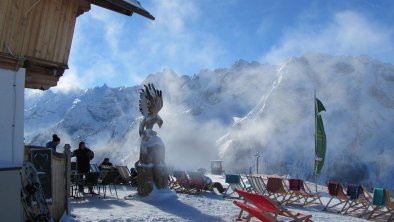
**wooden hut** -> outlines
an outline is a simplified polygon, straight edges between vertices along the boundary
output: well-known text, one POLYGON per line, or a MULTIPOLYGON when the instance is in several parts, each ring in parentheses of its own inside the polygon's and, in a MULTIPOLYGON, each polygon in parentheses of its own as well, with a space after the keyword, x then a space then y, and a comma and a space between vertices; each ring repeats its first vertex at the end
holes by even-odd
MULTIPOLYGON (((0 139, 3 143, 0 147, 0 177, 9 179, 5 182, 0 184, 0 194, 3 200, 0 204, 0 218, 4 221, 24 221, 19 192, 21 187, 19 171, 23 163, 24 139, 23 129, 24 115, 24 89, 28 88, 45 90, 56 85, 59 79, 67 68, 76 20, 78 16, 90 10, 92 4, 129 16, 136 13, 153 20, 153 16, 141 6, 139 2, 134 0, 0 0, 0 103, 2 107, 0 114, 0 139)), ((55 187, 53 190, 59 189, 55 187)))
POLYGON ((126 15, 131 15, 135 12, 153 20, 155 18, 140 6, 138 2, 129 0, 39 0, 0 0, 0 68, 13 70, 17 70, 22 67, 26 69, 25 86, 27 88, 40 89, 44 90, 56 85, 59 79, 68 67, 68 62, 76 19, 80 15, 85 12, 90 10, 91 3, 126 15))

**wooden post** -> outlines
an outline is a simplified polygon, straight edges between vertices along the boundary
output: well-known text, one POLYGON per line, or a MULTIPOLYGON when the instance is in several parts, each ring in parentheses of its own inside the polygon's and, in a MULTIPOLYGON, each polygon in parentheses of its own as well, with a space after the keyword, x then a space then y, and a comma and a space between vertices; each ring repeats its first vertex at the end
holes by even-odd
POLYGON ((66 214, 69 215, 69 202, 70 194, 71 176, 71 147, 69 144, 65 144, 64 146, 65 162, 65 184, 65 202, 66 214))

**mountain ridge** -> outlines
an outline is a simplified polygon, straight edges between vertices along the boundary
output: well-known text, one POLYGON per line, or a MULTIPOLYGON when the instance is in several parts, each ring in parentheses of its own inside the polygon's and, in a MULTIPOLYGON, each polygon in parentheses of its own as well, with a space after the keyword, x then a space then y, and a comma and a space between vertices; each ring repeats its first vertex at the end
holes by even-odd
MULTIPOLYGON (((169 165, 176 168, 196 169, 200 167, 208 168, 210 159, 222 159, 226 172, 248 173, 251 167, 254 172, 255 155, 259 152, 262 156, 259 172, 282 174, 309 179, 313 178, 314 140, 313 93, 315 89, 318 97, 326 107, 327 111, 322 114, 327 136, 327 158, 320 179, 335 178, 352 182, 377 183, 383 186, 394 181, 389 173, 394 167, 387 158, 394 153, 392 136, 394 131, 394 66, 365 57, 335 56, 320 54, 307 54, 303 56, 290 58, 279 65, 262 64, 243 60, 236 61, 232 67, 212 70, 203 70, 192 76, 181 76, 169 69, 148 76, 141 84, 154 83, 157 88, 163 91, 164 99, 164 106, 160 114, 164 119, 163 129, 155 129, 162 138, 166 147, 166 160, 169 165)), ((73 147, 80 140, 85 140, 92 149, 97 153, 95 161, 100 163, 104 156, 109 156, 114 162, 132 166, 138 158, 139 152, 138 126, 141 116, 138 110, 139 90, 141 86, 111 88, 105 85, 91 89, 74 91, 66 94, 49 90, 38 95, 30 95, 26 93, 25 116, 25 142, 29 144, 44 145, 53 133, 58 133, 64 142, 71 143, 73 147)))

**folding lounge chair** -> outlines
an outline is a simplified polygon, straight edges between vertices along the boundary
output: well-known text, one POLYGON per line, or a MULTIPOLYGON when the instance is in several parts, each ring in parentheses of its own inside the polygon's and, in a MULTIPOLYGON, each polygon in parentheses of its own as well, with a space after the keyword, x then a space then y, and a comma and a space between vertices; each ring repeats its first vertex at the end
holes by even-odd
POLYGON ((100 172, 99 168, 97 164, 90 164, 90 172, 97 172, 95 173, 100 172))
POLYGON ((109 187, 110 191, 110 193, 112 193, 111 188, 110 186, 112 185, 113 186, 115 191, 116 197, 118 197, 115 183, 116 183, 117 179, 118 181, 119 173, 116 171, 106 171, 108 172, 103 172, 103 174, 101 180, 99 180, 99 195, 100 193, 100 188, 103 187, 104 196, 103 196, 105 199, 106 195, 106 190, 107 186, 109 187))
POLYGON ((385 206, 385 196, 384 189, 382 188, 374 188, 372 204, 372 206, 371 204, 372 210, 367 209, 360 215, 358 216, 361 218, 366 217, 367 219, 371 219, 376 218, 382 215, 388 213, 386 212, 388 211, 384 210, 385 206))
POLYGON ((188 172, 190 184, 192 188, 196 189, 197 192, 201 192, 202 190, 206 190, 209 188, 205 185, 204 176, 199 172, 188 172))
POLYGON ((186 171, 174 171, 173 176, 176 178, 177 184, 174 190, 175 190, 175 192, 183 193, 194 194, 199 193, 199 192, 193 185, 186 171))
POLYGON ((299 213, 293 212, 281 207, 271 200, 263 195, 256 194, 244 191, 238 190, 237 188, 236 192, 245 199, 244 203, 236 201, 233 203, 242 209, 239 215, 238 220, 240 220, 242 215, 243 211, 248 211, 249 215, 246 219, 249 221, 251 217, 255 217, 263 221, 279 221, 278 215, 287 219, 293 219, 290 221, 313 221, 309 218, 313 217, 310 215, 306 215, 299 213), (253 205, 248 205, 247 203, 251 203, 253 205))
POLYGON ((177 187, 177 183, 176 178, 172 175, 170 174, 168 177, 168 185, 170 189, 175 189, 177 187))
POLYGON ((320 198, 320 194, 316 193, 312 193, 312 192, 309 188, 304 182, 303 180, 299 179, 289 179, 288 182, 289 182, 289 186, 290 196, 287 201, 286 204, 292 204, 297 202, 302 204, 302 206, 305 206, 313 203, 317 200, 322 206, 323 204, 320 198))
POLYGON ((266 191, 266 186, 264 181, 262 177, 258 176, 246 175, 247 178, 251 186, 251 191, 252 191, 257 194, 261 194, 263 195, 266 191))
POLYGON ((235 191, 235 189, 244 190, 250 191, 249 190, 252 188, 246 186, 240 175, 234 174, 226 174, 225 177, 225 181, 228 185, 228 186, 223 194, 223 197, 230 198, 240 198, 240 197, 235 191), (234 194, 237 194, 237 196, 232 195, 234 194))
POLYGON ((346 193, 349 198, 348 204, 347 208, 343 209, 343 214, 348 214, 361 210, 364 212, 372 205, 372 201, 371 203, 372 198, 365 190, 361 185, 348 184, 346 193))
POLYGON ((281 203, 283 203, 287 201, 286 197, 288 197, 286 196, 291 194, 285 190, 284 183, 282 178, 274 177, 268 177, 267 186, 268 197, 277 201, 281 203))
POLYGON ((82 183, 82 185, 88 187, 92 187, 94 189, 95 186, 97 189, 98 185, 100 176, 100 173, 98 172, 90 172, 85 174, 85 178, 82 183))
MULTIPOLYGON (((384 203, 386 210, 383 210, 383 208, 379 208, 380 212, 377 214, 373 215, 374 211, 369 217, 372 219, 382 216, 383 216, 382 219, 386 221, 394 221, 394 202, 392 201, 391 200, 390 191, 386 189, 384 189, 384 203)), ((381 204, 380 201, 379 204, 381 204)), ((374 193, 375 195, 375 192, 374 193)))
POLYGON ((120 180, 121 182, 127 184, 131 184, 131 183, 133 179, 133 177, 130 172, 127 166, 116 166, 117 171, 119 175, 119 177, 118 182, 120 178, 120 180))
POLYGON ((392 201, 391 200, 390 191, 386 189, 384 189, 385 201, 385 205, 387 210, 388 216, 387 221, 394 221, 394 202, 392 201))
POLYGON ((344 191, 343 187, 339 182, 333 181, 329 181, 328 184, 328 188, 329 194, 331 197, 327 204, 324 208, 323 211, 333 211, 338 212, 338 213, 343 211, 347 205, 350 199, 347 196, 344 191), (330 204, 335 198, 338 202, 331 205, 330 204), (338 209, 342 204, 342 209, 341 207, 339 211, 338 209))

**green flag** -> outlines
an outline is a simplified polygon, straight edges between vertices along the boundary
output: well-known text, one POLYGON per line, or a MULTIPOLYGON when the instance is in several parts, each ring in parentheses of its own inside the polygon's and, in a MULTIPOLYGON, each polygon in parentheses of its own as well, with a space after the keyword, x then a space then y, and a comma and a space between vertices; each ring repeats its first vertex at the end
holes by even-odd
POLYGON ((324 163, 325 156, 326 150, 326 136, 325 134, 323 122, 321 117, 320 112, 325 111, 326 111, 325 108, 320 100, 316 98, 315 101, 315 153, 315 175, 319 175, 324 163))

